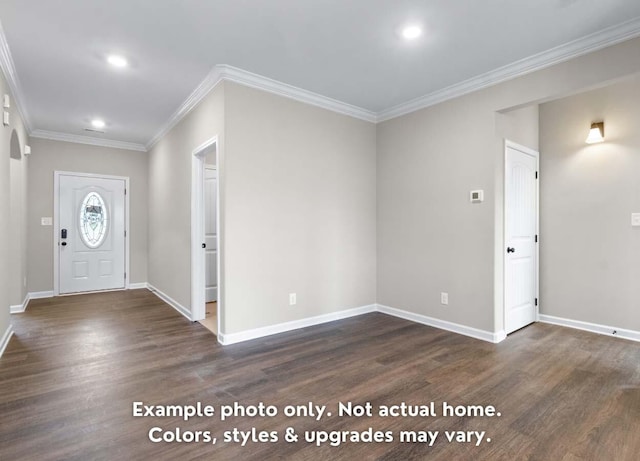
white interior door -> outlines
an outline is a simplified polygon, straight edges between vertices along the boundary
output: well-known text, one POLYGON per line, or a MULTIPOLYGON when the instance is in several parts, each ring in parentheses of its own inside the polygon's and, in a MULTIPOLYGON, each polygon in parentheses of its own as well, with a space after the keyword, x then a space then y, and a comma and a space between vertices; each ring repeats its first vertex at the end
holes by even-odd
POLYGON ((538 269, 537 232, 538 224, 538 152, 509 143, 506 148, 505 215, 506 228, 505 233, 505 301, 506 333, 510 333, 536 321, 537 315, 537 291, 538 269))
POLYGON ((205 174, 204 190, 205 198, 205 234, 206 254, 205 258, 206 274, 205 280, 206 286, 206 302, 217 301, 217 257, 218 253, 217 244, 217 169, 210 167, 205 167, 205 174))
POLYGON ((125 180, 60 174, 58 184, 58 255, 59 293, 64 294, 125 288, 125 180))

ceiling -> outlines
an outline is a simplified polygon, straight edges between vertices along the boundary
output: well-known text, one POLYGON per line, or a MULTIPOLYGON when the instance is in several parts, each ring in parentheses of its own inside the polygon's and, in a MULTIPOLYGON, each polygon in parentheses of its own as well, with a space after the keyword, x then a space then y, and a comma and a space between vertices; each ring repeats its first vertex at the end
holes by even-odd
POLYGON ((525 1, 501 0, 203 0, 1 0, 0 19, 13 60, 23 113, 27 112, 32 130, 91 136, 143 145, 151 141, 216 64, 229 65, 377 113, 609 28, 640 16, 640 3, 636 0, 547 0, 525 1), (400 37, 397 30, 408 22, 423 25, 423 36, 409 43, 400 37), (131 64, 123 70, 110 67, 104 60, 110 52, 125 55, 131 64), (104 135, 86 132, 92 118, 101 117, 107 122, 104 135))

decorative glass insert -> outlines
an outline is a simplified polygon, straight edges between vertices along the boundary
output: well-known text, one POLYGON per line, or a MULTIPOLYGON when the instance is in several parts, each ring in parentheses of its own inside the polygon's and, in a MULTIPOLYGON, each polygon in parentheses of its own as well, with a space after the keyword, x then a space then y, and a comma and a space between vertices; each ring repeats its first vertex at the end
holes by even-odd
POLYGON ((84 199, 81 206, 79 219, 81 237, 86 246, 93 248, 97 248, 103 243, 106 236, 108 225, 108 217, 106 205, 101 195, 96 192, 90 192, 84 199))

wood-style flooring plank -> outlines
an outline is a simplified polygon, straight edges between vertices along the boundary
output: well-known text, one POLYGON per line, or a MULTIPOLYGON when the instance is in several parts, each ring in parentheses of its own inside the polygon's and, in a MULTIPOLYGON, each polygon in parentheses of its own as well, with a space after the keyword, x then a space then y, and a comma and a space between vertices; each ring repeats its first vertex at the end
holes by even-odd
POLYGON ((145 289, 33 300, 24 314, 11 316, 16 333, 0 362, 0 459, 38 460, 289 460, 567 460, 637 460, 640 452, 640 344, 538 323, 515 333, 502 343, 495 345, 377 313, 316 326, 227 347, 219 346, 214 335, 199 323, 191 323, 145 289), (213 431, 216 437, 233 427, 281 432, 292 425, 300 433, 313 430, 338 431, 392 430, 397 437, 400 430, 486 431, 492 442, 479 445, 446 443, 442 434, 434 446, 406 443, 348 443, 335 447, 305 443, 217 444, 151 443, 146 434, 152 426, 213 431), (198 401, 216 406, 234 403, 284 405, 313 403, 328 405, 332 415, 321 420, 277 418, 193 419, 186 423, 178 418, 133 418, 132 401, 154 404, 193 404, 198 401), (457 405, 496 405, 501 417, 431 417, 427 418, 337 417, 337 403, 372 403, 373 406, 405 403, 417 405, 435 402, 439 411, 444 401, 457 405))

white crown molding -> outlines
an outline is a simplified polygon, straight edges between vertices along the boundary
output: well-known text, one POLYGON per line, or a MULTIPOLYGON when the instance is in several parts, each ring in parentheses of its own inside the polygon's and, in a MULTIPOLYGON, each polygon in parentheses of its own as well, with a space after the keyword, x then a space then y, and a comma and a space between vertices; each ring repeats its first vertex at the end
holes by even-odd
POLYGON ((622 42, 640 36, 640 17, 631 20, 537 54, 475 77, 382 111, 377 114, 377 122, 381 122, 402 116, 451 99, 531 73, 622 42))
POLYGON ((145 146, 141 144, 119 141, 85 136, 72 134, 42 130, 35 130, 30 133, 30 137, 50 140, 67 142, 83 144, 104 147, 128 150, 135 151, 146 152, 147 150, 145 146))
POLYGON ((327 97, 281 82, 228 65, 217 65, 211 71, 156 134, 146 145, 148 151, 193 109, 222 81, 229 81, 295 100, 301 102, 370 122, 376 123, 376 114, 371 111, 327 97))
POLYGON ((146 146, 148 151, 183 118, 211 91, 223 80, 230 81, 353 117, 367 121, 377 123, 399 117, 472 92, 498 84, 607 47, 640 36, 640 17, 631 20, 546 51, 515 62, 421 97, 376 113, 368 110, 333 99, 228 65, 219 65, 214 68, 146 146))
POLYGON ((215 66, 204 79, 180 106, 162 127, 146 145, 146 150, 150 151, 155 145, 159 141, 209 94, 222 80, 222 78, 220 66, 215 66))
POLYGON ((0 68, 1 68, 13 97, 14 103, 28 133, 32 130, 32 126, 28 114, 24 105, 24 97, 15 67, 11 52, 1 22, 0 25, 0 68))
POLYGON ((426 95, 381 111, 377 113, 250 72, 227 65, 217 65, 211 71, 146 145, 33 129, 24 105, 24 98, 7 41, 0 23, 0 65, 13 94, 16 106, 29 133, 33 137, 138 151, 148 151, 193 109, 223 80, 230 81, 373 123, 378 123, 395 118, 498 84, 613 45, 640 36, 640 17, 628 21, 518 61, 426 95))
POLYGON ((362 108, 284 83, 227 65, 218 66, 222 72, 223 79, 285 97, 301 102, 366 121, 375 123, 377 119, 376 113, 362 108))

